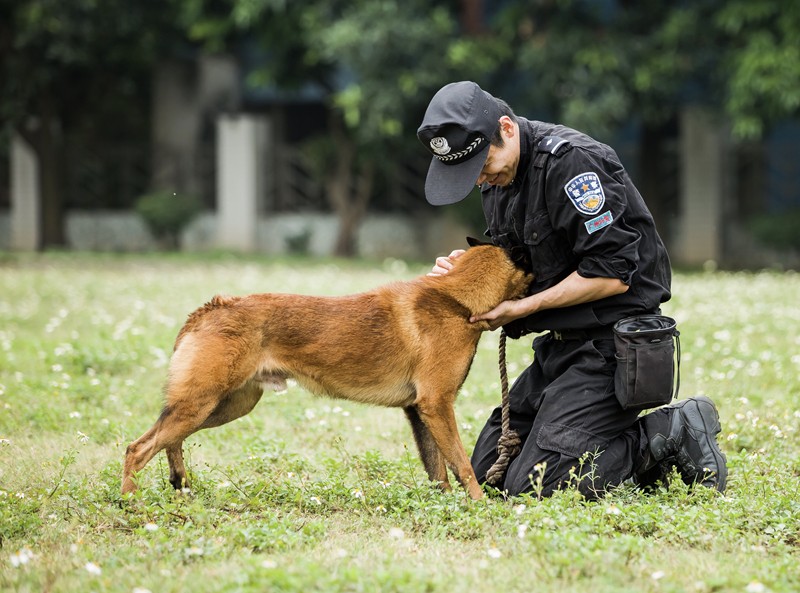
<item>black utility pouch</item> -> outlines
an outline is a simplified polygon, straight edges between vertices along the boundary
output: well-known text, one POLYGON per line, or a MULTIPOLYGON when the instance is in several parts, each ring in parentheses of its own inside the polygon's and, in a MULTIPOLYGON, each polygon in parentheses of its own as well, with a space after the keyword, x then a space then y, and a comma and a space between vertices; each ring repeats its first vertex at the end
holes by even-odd
POLYGON ((630 317, 618 321, 613 328, 616 351, 617 367, 615 377, 615 394, 623 409, 643 409, 656 407, 669 403, 677 394, 680 382, 680 342, 675 320, 669 317, 654 314, 630 317))

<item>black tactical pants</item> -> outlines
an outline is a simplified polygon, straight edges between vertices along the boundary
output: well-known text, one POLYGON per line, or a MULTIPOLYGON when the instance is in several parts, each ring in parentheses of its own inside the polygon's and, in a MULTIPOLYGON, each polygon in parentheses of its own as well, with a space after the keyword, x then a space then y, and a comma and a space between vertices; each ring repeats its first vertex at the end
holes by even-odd
MULTIPOLYGON (((545 496, 576 481, 580 491, 589 498, 596 498, 610 486, 618 485, 631 476, 642 458, 647 442, 641 423, 637 422, 638 411, 623 411, 614 394, 615 349, 613 339, 589 340, 556 340, 551 333, 536 337, 533 343, 535 361, 521 374, 510 389, 510 424, 522 438, 522 451, 509 465, 502 488, 512 495, 537 490, 545 496)), ((498 457, 496 449, 501 430, 501 411, 498 406, 492 413, 478 438, 471 460, 478 480, 483 484, 487 472, 498 457)))

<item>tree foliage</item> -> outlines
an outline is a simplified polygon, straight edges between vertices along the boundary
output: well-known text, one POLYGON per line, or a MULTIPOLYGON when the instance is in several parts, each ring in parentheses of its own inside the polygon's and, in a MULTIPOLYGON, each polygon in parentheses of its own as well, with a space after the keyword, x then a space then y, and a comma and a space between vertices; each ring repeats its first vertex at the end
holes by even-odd
MULTIPOLYGON (((0 0, 0 118, 5 136, 12 129, 26 136, 41 157, 46 221, 59 219, 60 153, 64 151, 63 136, 75 133, 122 138, 147 130, 148 76, 157 60, 196 43, 209 52, 236 52, 244 41, 260 43, 265 58, 249 82, 286 88, 314 87, 323 93, 329 113, 328 130, 307 152, 317 155, 317 169, 344 224, 339 252, 353 252, 353 228, 363 214, 369 197, 390 165, 419 150, 414 133, 429 98, 444 82, 470 78, 505 98, 522 113, 539 113, 594 134, 605 135, 632 117, 654 127, 674 117, 684 103, 701 103, 727 117, 737 137, 758 137, 783 118, 798 116, 800 107, 800 3, 769 0, 510 0, 500 3, 477 0, 446 0, 432 4, 421 0, 147 0, 131 3, 120 0, 0 0), (467 9, 485 18, 480 32, 464 26, 467 9)), ((52 243, 60 240, 57 223, 44 233, 52 243)))
POLYGON ((3 136, 7 138, 12 130, 26 138, 38 155, 40 163, 43 215, 43 238, 45 245, 63 243, 63 202, 65 139, 70 136, 106 136, 119 139, 139 134, 146 128, 150 68, 166 45, 175 41, 170 2, 147 1, 130 3, 119 0, 72 0, 66 3, 55 0, 1 0, 0 5, 0 110, 3 136))
POLYGON ((307 154, 314 157, 316 172, 326 187, 326 193, 341 222, 336 252, 345 256, 355 251, 354 231, 365 210, 378 177, 386 177, 410 149, 420 151, 414 134, 429 98, 445 81, 461 78, 479 78, 496 65, 501 46, 462 36, 458 25, 458 3, 441 3, 433 7, 422 0, 309 0, 298 4, 279 0, 230 0, 230 19, 209 13, 210 4, 204 0, 194 0, 193 14, 197 24, 190 29, 211 48, 229 47, 237 35, 259 38, 268 57, 257 74, 258 82, 283 86, 306 83, 325 90, 329 119, 327 131, 307 146, 307 154))
POLYGON ((590 2, 586 0, 523 0, 509 4, 497 20, 497 32, 513 42, 518 58, 517 71, 530 73, 524 80, 528 94, 564 122, 595 133, 604 133, 634 115, 646 122, 657 123, 674 114, 683 103, 702 103, 728 118, 737 137, 759 137, 777 120, 798 115, 800 107, 800 47, 796 42, 800 34, 800 5, 776 0, 696 0, 665 3, 658 0, 590 2))

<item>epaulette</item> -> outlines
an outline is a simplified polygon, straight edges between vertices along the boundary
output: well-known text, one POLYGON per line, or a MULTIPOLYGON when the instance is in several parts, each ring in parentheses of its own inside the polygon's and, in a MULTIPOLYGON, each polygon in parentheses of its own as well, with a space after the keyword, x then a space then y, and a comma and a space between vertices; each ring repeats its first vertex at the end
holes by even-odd
POLYGON ((534 159, 534 166, 538 168, 544 168, 546 161, 550 155, 559 156, 568 151, 571 146, 570 141, 557 136, 545 136, 538 144, 536 149, 538 153, 534 159))
POLYGON ((569 141, 558 136, 545 136, 539 143, 537 147, 537 151, 551 154, 559 156, 568 150, 571 146, 569 141))

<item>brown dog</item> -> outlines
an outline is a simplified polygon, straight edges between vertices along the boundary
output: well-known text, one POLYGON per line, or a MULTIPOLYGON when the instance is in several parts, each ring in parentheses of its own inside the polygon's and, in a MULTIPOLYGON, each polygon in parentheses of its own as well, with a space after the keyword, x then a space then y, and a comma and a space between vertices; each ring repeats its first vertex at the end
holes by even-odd
POLYGON ((339 297, 320 297, 283 294, 260 294, 241 297, 218 296, 191 314, 178 335, 169 368, 165 406, 155 425, 126 449, 122 493, 136 491, 135 475, 162 449, 166 449, 170 470, 170 481, 176 489, 188 486, 181 443, 197 430, 223 425, 250 412, 260 399, 264 385, 284 389, 288 377, 315 394, 405 409, 425 468, 431 480, 448 490, 447 465, 474 500, 483 496, 458 433, 453 406, 458 391, 467 376, 481 333, 488 329, 488 322, 468 323, 469 316, 490 310, 502 301, 523 296, 532 278, 524 271, 524 262, 513 260, 510 252, 490 245, 478 245, 459 257, 449 274, 390 284, 365 293, 339 297))

